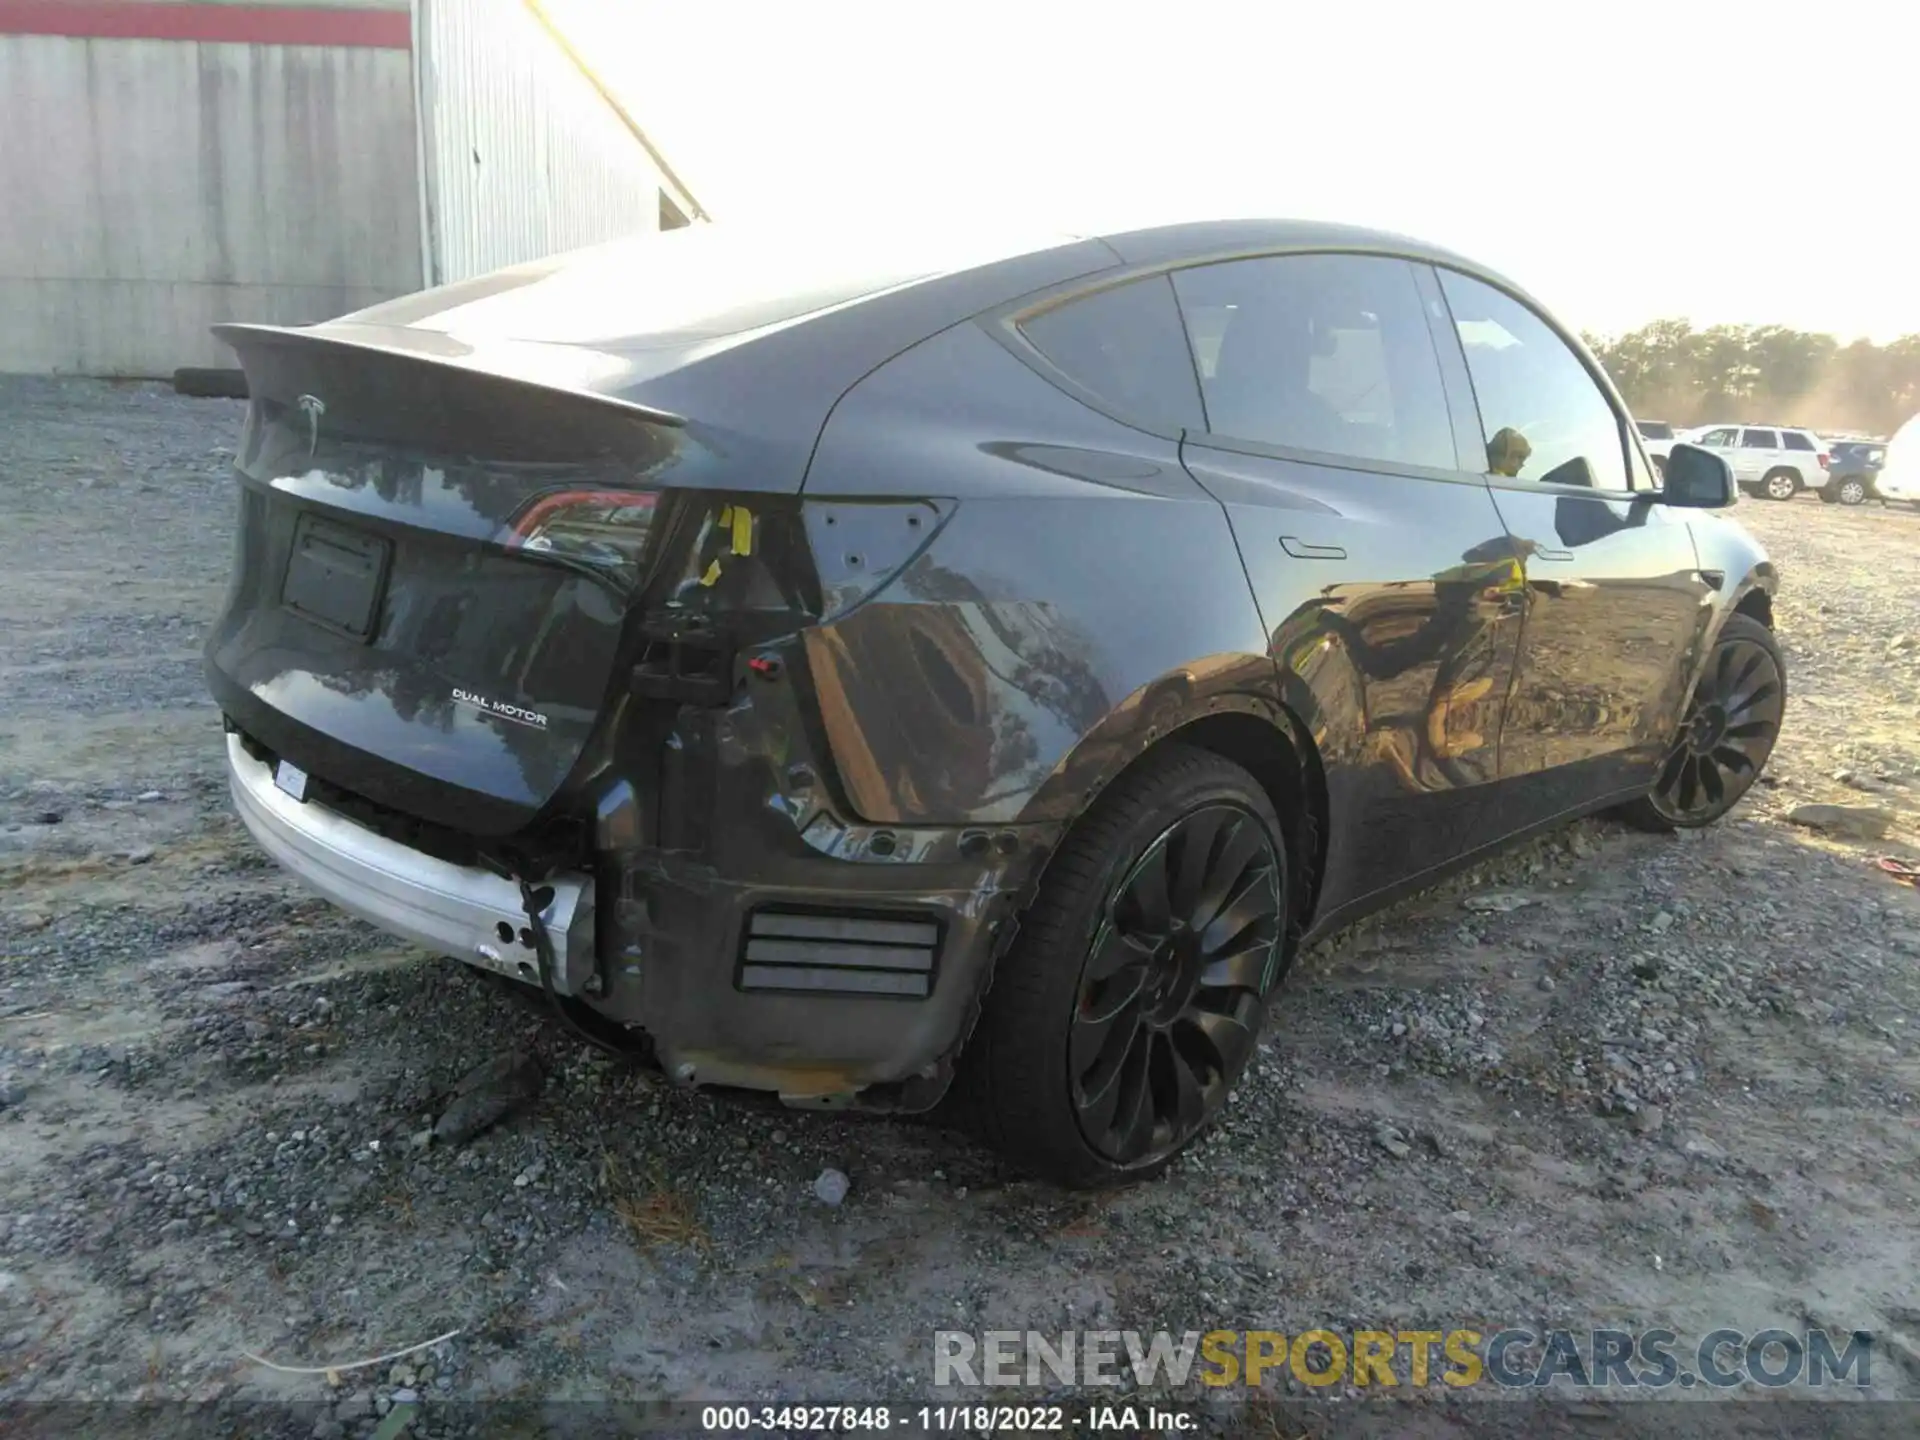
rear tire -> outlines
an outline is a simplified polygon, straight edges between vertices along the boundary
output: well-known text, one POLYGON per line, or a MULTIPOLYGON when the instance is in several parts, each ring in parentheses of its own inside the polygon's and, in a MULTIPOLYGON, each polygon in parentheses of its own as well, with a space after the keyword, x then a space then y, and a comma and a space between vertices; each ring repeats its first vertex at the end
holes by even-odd
POLYGON ((1661 833, 1707 826, 1726 815, 1760 777, 1777 740, 1787 695, 1786 669, 1773 633, 1756 619, 1737 613, 1727 618, 1706 663, 1687 713, 1662 763, 1652 792, 1616 810, 1620 818, 1636 828, 1661 833))
POLYGON ((1076 823, 1050 862, 1011 949, 999 960, 976 1033, 961 1056, 955 1096, 974 1130, 1015 1164, 1067 1187, 1088 1188, 1149 1178, 1212 1126, 1255 1051, 1266 1005, 1284 965, 1290 885, 1284 836, 1270 798, 1247 770, 1210 752, 1168 743, 1114 783, 1076 823))
POLYGON ((1826 493, 1831 493, 1838 504, 1847 507, 1855 507, 1861 505, 1869 498, 1867 484, 1862 480, 1851 476, 1836 483, 1830 484, 1826 493))
POLYGON ((1761 490, 1768 498, 1779 501, 1787 501, 1793 499, 1802 487, 1799 474, 1792 469, 1780 468, 1769 472, 1762 478, 1761 490))

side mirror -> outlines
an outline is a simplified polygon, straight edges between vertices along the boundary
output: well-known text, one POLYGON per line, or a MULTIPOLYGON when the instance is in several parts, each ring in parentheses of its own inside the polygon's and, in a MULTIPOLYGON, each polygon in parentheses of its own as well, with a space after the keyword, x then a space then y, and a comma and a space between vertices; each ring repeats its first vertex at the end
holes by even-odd
POLYGON ((1676 443, 1667 456, 1664 477, 1664 487, 1659 496, 1660 502, 1672 506, 1707 509, 1728 508, 1736 503, 1737 489, 1730 465, 1722 456, 1692 444, 1676 443))

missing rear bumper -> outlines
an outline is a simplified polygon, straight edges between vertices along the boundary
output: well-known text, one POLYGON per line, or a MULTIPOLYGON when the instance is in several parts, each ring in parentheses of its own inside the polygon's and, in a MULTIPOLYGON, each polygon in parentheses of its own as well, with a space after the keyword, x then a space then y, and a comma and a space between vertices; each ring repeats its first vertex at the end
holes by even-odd
MULTIPOLYGON (((824 810, 804 822, 786 806, 732 803, 723 786, 713 810, 736 815, 701 852, 641 847, 596 850, 593 873, 549 876, 552 898, 543 913, 555 951, 554 989, 630 1033, 643 1032, 668 1075, 681 1083, 776 1093, 787 1103, 914 1111, 937 1104, 974 1024, 995 959, 1011 938, 1022 899, 1057 834, 1054 827, 997 826, 992 845, 977 828, 888 828, 885 856, 861 828, 837 823, 823 840, 824 810)), ((288 870, 339 907, 401 938, 525 985, 538 986, 538 962, 515 883, 458 859, 457 847, 432 856, 318 801, 296 799, 275 783, 276 757, 240 733, 228 734, 228 758, 235 806, 255 839, 288 870)))
MULTIPOLYGON (((536 960, 517 885, 490 872, 441 860, 387 838, 315 802, 295 799, 276 785, 273 764, 249 753, 240 734, 227 734, 229 779, 236 810, 256 841, 286 869, 332 903, 382 929, 435 952, 525 983, 539 983, 536 960)), ((561 876, 547 882, 554 894, 543 915, 561 961, 553 977, 556 991, 572 994, 573 981, 592 973, 594 960, 594 886, 587 876, 561 876)))

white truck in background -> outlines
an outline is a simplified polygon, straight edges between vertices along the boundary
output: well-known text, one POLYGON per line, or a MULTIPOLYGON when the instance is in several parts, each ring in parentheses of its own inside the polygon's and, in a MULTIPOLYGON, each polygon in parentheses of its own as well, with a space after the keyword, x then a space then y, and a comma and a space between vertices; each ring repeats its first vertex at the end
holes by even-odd
POLYGON ((1825 443, 1815 432, 1799 427, 1744 424, 1716 424, 1695 428, 1684 436, 1685 442, 1719 453, 1732 467, 1735 480, 1743 491, 1775 500, 1791 500, 1803 490, 1823 491, 1829 482, 1831 458, 1825 443))
POLYGON ((1920 510, 1920 415, 1916 415, 1902 425, 1887 444, 1884 461, 1875 483, 1877 494, 1885 501, 1903 501, 1920 510))

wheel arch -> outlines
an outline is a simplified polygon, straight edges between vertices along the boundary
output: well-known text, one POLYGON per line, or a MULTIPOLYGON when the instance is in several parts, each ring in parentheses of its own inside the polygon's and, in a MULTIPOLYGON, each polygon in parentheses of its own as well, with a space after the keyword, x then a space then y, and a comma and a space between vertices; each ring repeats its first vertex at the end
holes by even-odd
POLYGON ((1697 643, 1697 649, 1689 653, 1684 680, 1684 690, 1676 713, 1683 718, 1691 703, 1728 619, 1735 614, 1747 616, 1771 631, 1774 627, 1772 599, 1777 586, 1777 573, 1770 560, 1760 559, 1751 564, 1738 583, 1731 586, 1717 605, 1710 624, 1705 627, 1697 643))
POLYGON ((1726 589, 1713 629, 1716 633, 1731 613, 1747 614, 1768 628, 1774 628, 1772 600, 1778 588, 1779 578, 1776 566, 1743 531, 1714 531, 1700 547, 1705 560, 1723 575, 1737 575, 1738 579, 1726 589))
POLYGON ((1292 887, 1288 958, 1315 913, 1320 878, 1323 873, 1330 817, 1327 788, 1321 758, 1302 722, 1282 705, 1271 718, 1242 711, 1223 711, 1195 719, 1170 733, 1161 743, 1178 743, 1213 752, 1249 771, 1268 794, 1284 829, 1292 887))
POLYGON ((1746 615, 1772 630, 1774 625, 1771 593, 1757 585, 1750 585, 1730 608, 1728 612, 1746 615))
POLYGON ((1196 683, 1194 667, 1144 688, 1119 707, 1107 721, 1083 739, 1034 798, 1032 810, 1057 813, 1065 793, 1074 795, 1071 820, 1085 814, 1108 790, 1166 746, 1176 744, 1206 750, 1243 767, 1261 784, 1282 821, 1292 877, 1289 949, 1312 920, 1323 873, 1331 814, 1323 761, 1306 723, 1286 705, 1255 689, 1217 689, 1196 683))

